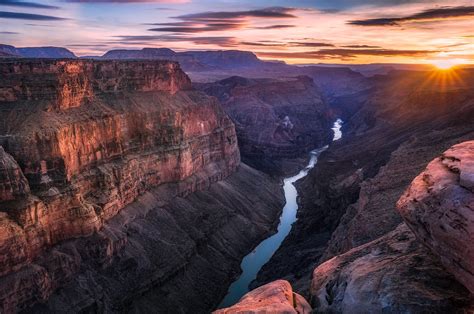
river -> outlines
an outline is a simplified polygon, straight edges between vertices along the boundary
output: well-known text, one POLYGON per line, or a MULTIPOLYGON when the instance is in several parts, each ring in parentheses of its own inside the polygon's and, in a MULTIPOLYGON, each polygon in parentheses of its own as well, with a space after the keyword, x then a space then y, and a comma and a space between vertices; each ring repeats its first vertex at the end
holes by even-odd
MULTIPOLYGON (((281 214, 277 233, 264 240, 250 253, 243 259, 241 265, 242 273, 240 277, 235 281, 231 285, 226 296, 219 306, 219 308, 229 307, 235 304, 243 295, 249 291, 248 285, 256 278, 258 273, 265 263, 267 263, 289 233, 293 224, 297 219, 297 213, 298 207, 297 200, 298 194, 296 189, 294 183, 307 175, 310 169, 314 167, 320 154, 328 148, 328 146, 310 151, 310 159, 307 166, 296 175, 283 179, 283 186, 286 203, 281 214)), ((334 136, 333 141, 339 140, 342 136, 341 129, 343 120, 337 119, 333 126, 334 136)))

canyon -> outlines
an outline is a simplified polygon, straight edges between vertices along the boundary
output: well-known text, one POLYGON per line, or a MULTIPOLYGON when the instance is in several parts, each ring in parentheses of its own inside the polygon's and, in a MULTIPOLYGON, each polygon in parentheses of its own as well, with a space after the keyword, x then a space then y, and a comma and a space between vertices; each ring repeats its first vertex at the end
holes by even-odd
POLYGON ((298 172, 304 162, 298 161, 300 157, 315 148, 323 146, 330 141, 333 135, 331 129, 333 119, 319 89, 309 76, 300 76, 293 78, 267 79, 252 79, 234 76, 214 83, 198 84, 197 87, 209 95, 217 97, 225 110, 232 119, 236 127, 242 159, 246 164, 270 174, 282 177, 286 175, 298 172))
POLYGON ((234 125, 215 99, 193 89, 189 79, 177 63, 166 61, 113 61, 14 59, 0 61, 1 84, 0 171, 1 236, 0 249, 2 259, 0 296, 2 311, 121 311, 125 309, 142 309, 160 304, 162 310, 195 308, 204 311, 215 306, 222 291, 207 288, 208 282, 230 282, 238 269, 239 261, 256 242, 272 233, 282 205, 281 188, 277 182, 241 163, 234 125), (194 289, 187 294, 182 293, 182 285, 190 285, 189 276, 194 278, 194 289), (220 272, 214 267, 214 261, 222 261, 220 272), (249 193, 258 189, 260 194, 249 193))
MULTIPOLYGON (((397 203, 414 178, 421 173, 428 163, 453 145, 474 139, 474 106, 471 85, 474 78, 471 70, 457 70, 457 80, 441 80, 438 73, 395 72, 373 84, 375 88, 343 126, 344 138, 330 146, 321 156, 317 166, 298 186, 301 200, 297 221, 286 240, 260 273, 253 287, 278 279, 286 279, 292 284, 293 290, 307 298, 316 312, 368 312, 373 311, 418 312, 422 310, 439 313, 454 311, 472 311, 470 292, 453 277, 470 288, 453 268, 454 260, 451 252, 450 262, 438 251, 434 254, 422 244, 427 243, 430 248, 444 245, 433 239, 436 235, 424 235, 425 239, 417 239, 432 227, 420 226, 419 219, 426 219, 430 225, 436 221, 435 215, 406 221, 415 234, 409 230, 397 211, 397 203)), ((472 207, 472 201, 464 197, 467 208, 472 207)), ((456 258, 460 271, 468 266, 459 266, 460 256, 456 258)), ((433 199, 431 206, 435 208, 440 204, 433 199)), ((457 210, 462 211, 460 203, 456 200, 457 210)), ((454 198, 447 197, 446 203, 454 198)), ((430 192, 426 199, 433 197, 430 192)))
POLYGON ((222 313, 273 312, 277 313, 472 312, 473 268, 467 248, 471 236, 473 199, 474 71, 459 68, 451 72, 390 70, 367 67, 367 72, 342 67, 298 66, 262 61, 250 52, 177 52, 167 49, 117 50, 93 59, 44 59, 14 58, 13 46, 0 61, 0 307, 3 312, 97 312, 222 313), (252 290, 233 306, 217 310, 230 285, 241 275, 241 259, 276 232, 285 202, 281 180, 303 170, 308 174, 296 183, 298 213, 288 235, 251 284, 252 290), (326 146, 313 169, 305 168, 309 151, 326 146), (344 137, 332 143, 332 122, 341 117, 344 137))

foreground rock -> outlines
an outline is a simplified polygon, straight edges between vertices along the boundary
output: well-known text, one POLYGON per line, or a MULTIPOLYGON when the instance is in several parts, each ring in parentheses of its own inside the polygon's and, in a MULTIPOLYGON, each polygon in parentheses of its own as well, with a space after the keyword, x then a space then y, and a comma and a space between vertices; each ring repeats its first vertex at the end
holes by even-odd
POLYGON ((474 294, 474 251, 470 249, 474 238, 474 141, 469 141, 452 147, 430 163, 425 169, 411 184, 398 203, 398 210, 406 222, 421 241, 430 248, 434 254, 440 256, 443 265, 462 283, 474 294))
POLYGON ((0 312, 13 312, 22 310, 79 312, 84 311, 120 312, 126 309, 139 309, 189 312, 191 307, 197 312, 209 312, 226 292, 227 286, 238 273, 240 258, 273 230, 282 204, 281 187, 260 173, 241 164, 234 125, 215 99, 192 89, 191 82, 177 63, 165 61, 1 60, 0 65, 0 209, 0 312), (213 281, 214 288, 203 287, 213 281))
POLYGON ((274 175, 283 175, 297 171, 302 165, 289 160, 304 156, 308 152, 329 142, 332 137, 331 126, 332 118, 320 92, 311 78, 304 76, 282 79, 251 79, 235 76, 213 83, 197 85, 209 95, 215 96, 221 101, 224 109, 235 123, 241 153, 243 161, 252 166, 274 175))
POLYGON ((422 313, 460 313, 474 310, 471 304, 470 295, 466 289, 460 284, 444 269, 437 257, 433 256, 415 237, 405 224, 401 224, 397 229, 376 240, 355 248, 324 263, 314 270, 311 286, 311 302, 317 313, 422 313))
POLYGON ((218 310, 212 313, 215 314, 260 313, 291 314, 289 313, 302 314, 307 314, 311 312, 311 308, 305 299, 301 296, 293 292, 290 283, 284 280, 277 280, 253 290, 242 297, 238 303, 231 307, 218 310))

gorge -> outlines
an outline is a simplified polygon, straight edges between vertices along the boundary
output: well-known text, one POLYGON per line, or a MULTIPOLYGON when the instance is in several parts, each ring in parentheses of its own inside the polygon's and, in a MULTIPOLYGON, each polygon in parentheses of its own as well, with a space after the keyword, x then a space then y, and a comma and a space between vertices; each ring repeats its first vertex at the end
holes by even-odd
POLYGON ((473 69, 456 69, 456 80, 447 80, 441 72, 398 70, 368 77, 347 68, 302 67, 264 62, 249 53, 223 52, 185 54, 166 52, 172 61, 149 49, 145 58, 128 51, 114 52, 98 59, 32 59, 7 56, 0 60, 0 310, 5 313, 142 313, 240 313, 244 312, 299 313, 433 312, 472 312, 472 288, 470 254, 461 248, 469 246, 471 231, 474 119, 473 69), (199 58, 207 67, 191 66, 199 58), (186 73, 179 63, 186 61, 186 73))
MULTIPOLYGON (((283 187, 285 199, 285 205, 279 219, 279 223, 277 233, 261 242, 255 249, 242 260, 241 267, 243 272, 237 280, 232 283, 226 296, 219 306, 222 307, 227 307, 234 304, 246 293, 251 282, 256 279, 257 274, 263 265, 267 263, 271 257, 279 247, 290 231, 293 224, 296 220, 298 207, 297 201, 298 195, 296 188, 294 187, 294 183, 305 177, 312 168, 316 165, 319 155, 327 149, 327 145, 323 147, 312 151, 311 150, 308 165, 297 174, 293 176, 283 179, 283 187)), ((343 120, 337 119, 332 129, 334 133, 333 141, 339 140, 342 136, 341 129, 343 120)))

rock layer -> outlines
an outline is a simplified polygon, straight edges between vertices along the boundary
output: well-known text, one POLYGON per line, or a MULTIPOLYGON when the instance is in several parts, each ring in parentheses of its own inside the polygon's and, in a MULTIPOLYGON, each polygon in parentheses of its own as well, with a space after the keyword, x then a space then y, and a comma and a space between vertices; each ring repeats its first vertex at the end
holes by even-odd
MULTIPOLYGON (((110 263, 116 258, 124 263, 122 267, 127 270, 127 262, 139 264, 137 272, 145 277, 154 271, 144 267, 138 257, 133 262, 130 253, 119 253, 127 244, 126 237, 107 233, 104 224, 146 193, 157 187, 166 186, 166 192, 155 198, 152 207, 167 195, 183 197, 193 192, 209 188, 211 184, 226 178, 236 170, 240 161, 234 125, 215 99, 191 89, 190 80, 175 62, 157 61, 141 61, 29 60, 0 60, 0 147, 0 207, 1 299, 4 310, 8 312, 27 307, 37 302, 45 302, 57 287, 70 280, 85 264, 102 265, 110 263), (85 237, 76 248, 66 245, 67 249, 44 254, 48 249, 76 237, 85 237)), ((182 239, 182 256, 177 259, 179 266, 168 266, 164 260, 156 279, 133 285, 125 280, 122 284, 135 287, 141 294, 180 269, 215 235, 207 230, 195 230, 195 246, 182 239)), ((242 224, 256 229, 248 240, 236 242, 231 257, 235 258, 251 248, 255 241, 269 233, 280 207, 267 199, 271 207, 260 204, 256 207, 264 212, 252 223, 242 224)), ((73 310, 82 310, 86 305, 106 307, 116 303, 108 299, 99 304, 81 299, 82 294, 75 291, 70 299, 73 310)), ((141 241, 148 237, 165 242, 166 232, 152 229, 141 241)), ((214 229, 226 225, 226 220, 215 221, 214 229)), ((240 214, 244 220, 253 216, 248 210, 240 214)), ((115 268, 110 268, 118 276, 127 276, 115 268)), ((106 290, 113 284, 96 284, 106 290)), ((127 294, 120 290, 119 297, 126 300, 127 294)), ((137 225, 138 230, 155 227, 137 225)), ((127 227, 123 226, 118 232, 124 233, 127 227)), ((214 306, 210 301, 203 303, 210 307, 214 306)), ((249 209, 247 204, 240 211, 249 209)), ((180 231, 185 226, 176 226, 180 231)))
POLYGON ((253 290, 242 297, 238 303, 231 307, 218 310, 214 312, 214 314, 261 313, 289 314, 291 313, 298 314, 311 313, 311 308, 305 299, 301 296, 293 292, 290 283, 284 280, 277 280, 253 290))
POLYGON ((179 192, 178 183, 163 184, 146 192, 106 222, 100 230, 90 236, 64 241, 41 253, 37 258, 14 273, 0 277, 0 303, 3 312, 13 312, 17 310, 34 313, 53 312, 60 313, 98 312, 117 313, 130 312, 177 313, 209 313, 225 295, 227 287, 238 274, 241 258, 274 229, 283 202, 280 186, 258 171, 241 164, 235 173, 218 182, 211 183, 209 187, 182 197, 175 195, 179 192), (258 189, 259 195, 253 194, 258 189))
POLYGON ((474 294, 474 252, 470 249, 474 235, 474 141, 469 141, 454 146, 428 164, 427 168, 417 177, 413 181, 398 203, 398 210, 404 219, 419 239, 431 249, 433 253, 441 257, 442 264, 462 283, 474 294))

